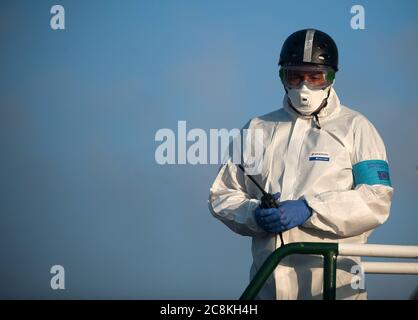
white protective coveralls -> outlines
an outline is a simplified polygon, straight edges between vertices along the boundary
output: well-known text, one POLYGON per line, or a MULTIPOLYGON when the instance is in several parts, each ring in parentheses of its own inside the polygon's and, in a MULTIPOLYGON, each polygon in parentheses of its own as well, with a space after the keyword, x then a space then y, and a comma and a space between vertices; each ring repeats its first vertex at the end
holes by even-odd
MULTIPOLYGON (((263 148, 264 156, 261 174, 252 175, 268 193, 281 192, 280 201, 305 199, 312 210, 312 215, 303 225, 289 230, 283 233, 284 243, 301 242, 320 242, 365 243, 371 232, 388 219, 393 191, 391 186, 380 184, 354 184, 352 168, 357 163, 368 160, 387 160, 384 143, 373 125, 361 114, 341 105, 335 90, 332 88, 327 104, 318 115, 321 128, 317 127, 312 116, 301 116, 289 106, 285 95, 282 108, 251 120, 245 128, 263 128, 263 148), (329 157, 329 161, 309 161, 311 156, 317 154, 329 157)), ((254 210, 260 204, 261 193, 236 165, 230 162, 222 165, 210 190, 209 205, 211 213, 238 234, 252 237, 252 249, 253 263, 250 274, 251 280, 265 260, 280 244, 279 236, 268 233, 259 227, 254 218, 254 210)), ((323 256, 311 255, 292 255, 283 259, 258 294, 257 299, 322 299, 323 273, 323 256)), ((352 289, 351 282, 355 273, 351 268, 360 262, 359 257, 337 257, 336 299, 367 299, 367 292, 363 289, 352 289)))

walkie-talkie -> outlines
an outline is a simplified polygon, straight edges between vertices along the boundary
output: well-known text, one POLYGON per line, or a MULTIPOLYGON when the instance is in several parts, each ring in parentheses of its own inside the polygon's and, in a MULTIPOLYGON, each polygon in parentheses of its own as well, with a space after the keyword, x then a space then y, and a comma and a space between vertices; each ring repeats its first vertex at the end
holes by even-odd
MULTIPOLYGON (((260 206, 262 209, 273 208, 277 208, 279 207, 274 198, 272 194, 266 192, 258 183, 252 176, 247 174, 244 168, 241 164, 238 164, 238 166, 243 172, 258 188, 262 193, 263 195, 261 199, 261 203, 260 206)), ((281 231, 279 234, 281 242, 281 245, 284 245, 283 237, 281 231)))

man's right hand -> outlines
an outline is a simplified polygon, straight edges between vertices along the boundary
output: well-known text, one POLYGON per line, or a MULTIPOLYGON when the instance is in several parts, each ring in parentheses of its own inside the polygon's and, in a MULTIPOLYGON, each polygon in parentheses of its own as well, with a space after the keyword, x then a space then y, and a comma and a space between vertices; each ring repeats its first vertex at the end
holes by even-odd
MULTIPOLYGON (((255 218, 258 225, 264 230, 270 233, 278 233, 283 231, 285 227, 280 220, 280 213, 277 208, 262 208, 261 206, 256 208, 255 213, 255 218)), ((277 201, 280 197, 280 193, 275 193, 272 197, 277 201)))
POLYGON ((266 231, 270 233, 278 233, 284 231, 286 228, 284 224, 281 221, 278 208, 274 208, 262 209, 259 206, 255 211, 255 218, 259 226, 266 231))

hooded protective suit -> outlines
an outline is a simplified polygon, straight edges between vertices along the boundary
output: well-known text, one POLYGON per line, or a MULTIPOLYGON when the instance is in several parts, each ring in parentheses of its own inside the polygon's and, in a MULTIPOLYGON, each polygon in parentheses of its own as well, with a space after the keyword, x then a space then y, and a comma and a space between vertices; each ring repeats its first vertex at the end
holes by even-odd
MULTIPOLYGON (((386 151, 382 140, 373 125, 361 114, 341 105, 335 91, 332 87, 327 104, 318 114, 319 127, 313 117, 298 114, 289 105, 285 94, 283 108, 252 120, 244 128, 263 129, 263 149, 264 155, 261 174, 253 176, 268 193, 281 192, 280 201, 305 199, 312 210, 312 216, 301 226, 289 230, 283 233, 284 242, 330 242, 365 243, 372 230, 386 221, 389 214, 393 189, 390 185, 389 174, 381 171, 376 172, 373 163, 387 163, 386 151), (382 183, 370 176, 378 173, 382 183)), ((251 181, 233 163, 229 162, 221 167, 210 190, 209 207, 213 215, 227 225, 230 229, 239 234, 252 237, 252 250, 253 262, 250 275, 251 279, 269 255, 280 246, 279 236, 265 231, 258 226, 254 217, 254 210, 260 204, 261 193, 251 181)), ((305 255, 292 255, 284 258, 257 296, 258 299, 322 299, 323 272, 321 256, 305 255)), ((367 295, 365 289, 353 289, 351 284, 354 274, 351 268, 359 263, 359 257, 338 257, 337 266, 336 299, 366 299, 367 295)))

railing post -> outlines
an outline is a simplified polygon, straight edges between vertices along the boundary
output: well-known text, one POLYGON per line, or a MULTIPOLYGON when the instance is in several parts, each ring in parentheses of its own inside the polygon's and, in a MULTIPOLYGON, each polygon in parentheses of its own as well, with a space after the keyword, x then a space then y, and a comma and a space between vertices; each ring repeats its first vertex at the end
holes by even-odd
POLYGON ((314 243, 298 242, 285 245, 277 249, 268 257, 241 296, 239 300, 249 300, 254 299, 268 278, 283 258, 292 254, 305 254, 322 255, 324 258, 324 282, 323 295, 324 299, 335 299, 336 275, 336 263, 338 252, 338 243, 314 243))
POLYGON ((324 272, 323 277, 323 300, 336 300, 336 273, 337 253, 333 250, 324 253, 324 264, 323 268, 324 272))

